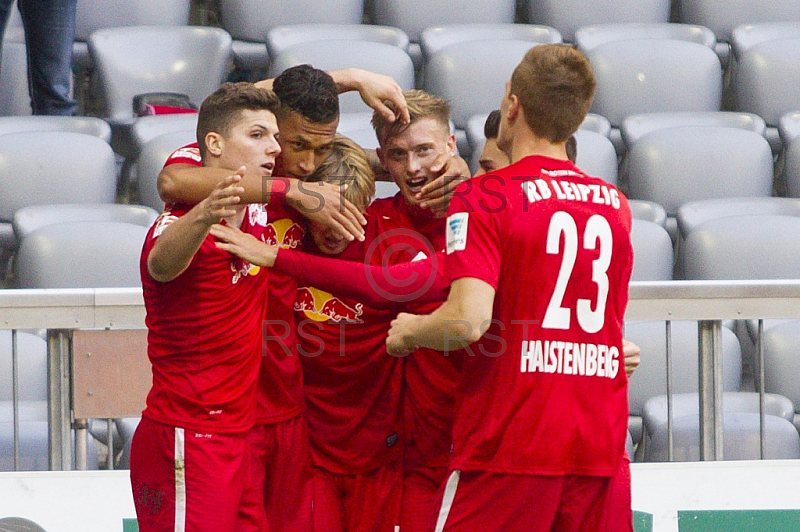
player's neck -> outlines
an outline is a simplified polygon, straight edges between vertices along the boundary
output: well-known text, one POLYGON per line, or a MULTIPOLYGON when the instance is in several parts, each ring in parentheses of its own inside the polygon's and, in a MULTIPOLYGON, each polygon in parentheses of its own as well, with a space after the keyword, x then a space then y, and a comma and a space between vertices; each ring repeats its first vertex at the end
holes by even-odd
POLYGON ((557 143, 553 143, 546 139, 536 136, 528 127, 519 127, 517 131, 514 131, 510 154, 511 163, 515 163, 526 157, 535 155, 564 160, 568 160, 566 149, 566 142, 557 143))
POLYGON ((235 205, 228 208, 237 211, 232 216, 228 216, 224 218, 227 225, 231 227, 240 228, 244 219, 246 209, 246 205, 235 205))

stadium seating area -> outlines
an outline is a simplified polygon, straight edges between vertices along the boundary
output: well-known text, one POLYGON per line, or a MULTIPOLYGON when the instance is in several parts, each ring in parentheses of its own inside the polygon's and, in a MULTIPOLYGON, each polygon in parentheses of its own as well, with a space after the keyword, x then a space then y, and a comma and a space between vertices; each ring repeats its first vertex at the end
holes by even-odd
MULTIPOLYGON (((133 96, 154 92, 183 92, 197 105, 225 79, 261 79, 303 62, 325 69, 359 67, 393 76, 404 89, 421 88, 450 100, 459 151, 472 165, 483 144, 483 120, 499 104, 505 81, 526 50, 539 43, 571 42, 587 53, 599 82, 591 113, 577 134, 578 166, 617 185, 633 200, 634 280, 711 279, 800 279, 800 2, 783 0, 668 0, 517 1, 417 0, 223 0, 192 3, 188 0, 79 0, 74 62, 74 90, 83 116, 72 118, 30 117, 24 46, 18 14, 13 15, 3 43, 0 76, 0 276, 4 288, 138 286, 138 255, 144 232, 163 206, 155 190, 155 178, 167 154, 194 139, 195 114, 137 117, 133 111, 133 96)), ((773 394, 767 416, 767 456, 800 458, 800 366, 797 362, 800 324, 768 322, 764 342, 766 391, 773 394)), ((625 332, 647 354, 631 382, 631 431, 639 460, 667 460, 664 397, 666 393, 664 323, 630 323, 625 332)), ((693 322, 672 324, 674 393, 685 394, 675 412, 675 459, 697 459, 697 331, 693 322)), ((753 323, 736 323, 723 330, 725 394, 752 392, 753 323)), ((725 409, 732 458, 757 458, 758 412, 750 397, 732 396, 725 409)), ((343 96, 340 130, 368 148, 376 147, 367 109, 355 94, 343 96)), ((44 396, 22 396, 27 451, 46 453, 44 396)), ((0 470, 14 469, 9 459, 10 394, 0 397, 0 470)), ((10 390, 10 334, 0 330, 0 390, 10 390)), ((23 382, 45 391, 41 363, 21 368, 23 382)), ((21 457, 23 470, 47 468, 41 454, 21 457)), ((26 332, 19 348, 43 351, 42 339, 26 332)), ((381 183, 379 195, 394 194, 391 183, 381 183)))

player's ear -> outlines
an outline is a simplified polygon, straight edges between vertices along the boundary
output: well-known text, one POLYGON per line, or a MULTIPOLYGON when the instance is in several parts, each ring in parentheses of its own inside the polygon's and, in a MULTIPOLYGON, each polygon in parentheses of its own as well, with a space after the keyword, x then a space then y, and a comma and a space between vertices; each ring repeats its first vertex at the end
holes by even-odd
POLYGON ((204 140, 206 145, 206 149, 209 154, 216 157, 220 156, 224 148, 224 140, 220 134, 212 131, 206 134, 206 136, 204 140))
POLYGON ((509 105, 507 110, 507 114, 506 118, 512 123, 518 117, 520 109, 520 103, 518 97, 514 94, 509 94, 509 105))
POLYGON ((450 134, 447 141, 446 145, 449 152, 452 156, 456 156, 456 139, 454 134, 450 134))

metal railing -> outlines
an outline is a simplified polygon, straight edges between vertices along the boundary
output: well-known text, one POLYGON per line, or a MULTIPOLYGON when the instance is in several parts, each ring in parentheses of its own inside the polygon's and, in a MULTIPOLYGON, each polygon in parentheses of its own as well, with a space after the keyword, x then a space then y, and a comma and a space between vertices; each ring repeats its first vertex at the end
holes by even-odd
MULTIPOLYGON (((722 378, 721 329, 723 320, 800 318, 800 280, 794 281, 677 281, 632 283, 626 320, 661 321, 666 322, 668 354, 670 349, 670 322, 681 320, 697 321, 699 325, 700 452, 702 460, 714 460, 722 457, 722 378)), ((0 329, 47 329, 48 363, 48 413, 50 470, 68 470, 74 468, 72 443, 73 411, 71 360, 72 332, 81 329, 143 329, 145 314, 141 289, 137 288, 115 289, 0 290, 0 329)), ((19 420, 16 406, 19 400, 16 343, 13 347, 13 361, 15 454, 19 420)), ((763 425, 764 410, 763 361, 759 355, 758 364, 762 428, 762 457, 764 448, 763 425)), ((85 457, 85 438, 76 438, 78 448, 78 466, 86 467, 80 456, 85 457)), ((668 418, 671 424, 671 387, 668 382, 668 418)), ((86 430, 78 421, 76 428, 80 431, 86 430)), ((762 321, 759 330, 759 345, 763 326, 762 321)))

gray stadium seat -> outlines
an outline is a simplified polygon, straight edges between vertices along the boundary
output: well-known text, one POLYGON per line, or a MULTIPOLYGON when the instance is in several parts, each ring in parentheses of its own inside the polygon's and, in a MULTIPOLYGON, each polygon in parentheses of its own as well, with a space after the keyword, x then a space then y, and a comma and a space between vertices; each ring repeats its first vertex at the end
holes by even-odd
POLYGON ((73 222, 44 226, 26 236, 20 244, 16 262, 18 288, 73 288, 128 287, 140 286, 139 260, 143 243, 148 228, 133 224, 118 222, 73 222))
MULTIPOLYGON (((485 113, 471 117, 468 121, 465 133, 472 154, 471 159, 471 168, 474 174, 477 170, 479 157, 485 143, 484 125, 489 113, 485 113)), ((581 125, 579 129, 599 134, 606 137, 610 134, 611 126, 607 119, 599 115, 588 113, 581 125)), ((608 169, 607 150, 600 148, 600 152, 603 156, 602 160, 598 161, 592 168, 604 168, 608 169)), ((616 161, 614 162, 615 170, 609 170, 605 172, 616 180, 616 161)), ((595 147, 595 152, 598 151, 597 146, 604 146, 604 143, 593 138, 595 147)))
POLYGON ((800 431, 800 388, 797 384, 800 380, 800 358, 798 354, 800 343, 800 320, 792 320, 766 329, 763 341, 764 349, 764 364, 765 390, 770 392, 784 395, 792 401, 795 410, 794 423, 800 431))
POLYGON ((465 130, 471 117, 478 115, 485 115, 499 107, 504 93, 505 84, 524 55, 532 46, 530 41, 503 39, 497 40, 468 41, 447 46, 426 60, 424 68, 424 88, 428 93, 434 94, 451 102, 451 118, 455 125, 459 152, 469 156, 470 149, 465 130))
MULTIPOLYGON (((597 87, 591 111, 607 118, 615 128, 619 128, 627 117, 636 114, 654 112, 705 111, 719 111, 721 102, 722 74, 718 58, 709 48, 694 42, 652 39, 636 39, 610 42, 597 46, 587 54, 595 72, 597 87)), ((624 149, 619 132, 613 129, 611 138, 620 153, 624 149)))
POLYGON ((737 110, 754 113, 762 117, 769 127, 767 133, 773 143, 779 145, 777 126, 782 116, 797 109, 800 101, 800 63, 797 59, 800 55, 800 36, 790 39, 781 39, 762 42, 747 49, 737 59, 735 75, 733 81, 737 110))
POLYGON ((345 113, 340 115, 339 126, 338 124, 337 132, 348 137, 365 150, 378 148, 379 144, 374 129, 371 124, 372 113, 345 113))
POLYGON ((186 0, 127 0, 123 2, 116 0, 77 0, 76 13, 75 42, 73 46, 73 65, 79 70, 90 68, 92 64, 88 48, 89 37, 95 31, 106 28, 134 26, 186 26, 189 22, 190 2, 186 0))
POLYGON ((158 212, 148 206, 121 204, 66 204, 64 205, 34 205, 19 209, 14 215, 12 223, 16 238, 20 241, 29 234, 43 226, 75 221, 88 222, 94 221, 103 222, 124 222, 149 228, 158 216, 158 212))
POLYGON ((618 170, 616 151, 613 144, 607 137, 589 130, 580 129, 574 133, 577 143, 577 150, 576 165, 588 175, 599 177, 612 184, 617 184, 618 170))
POLYGON ((623 23, 595 24, 579 28, 575 34, 575 43, 581 51, 585 53, 605 43, 622 40, 639 39, 671 39, 699 43, 714 51, 716 39, 713 33, 707 28, 696 25, 669 23, 663 22, 661 23, 623 23))
POLYGON ((671 238, 663 226, 649 221, 633 218, 631 237, 634 253, 633 271, 630 281, 661 281, 672 280, 674 256, 671 238))
POLYGON ((783 134, 785 138, 784 164, 787 190, 788 196, 797 198, 800 197, 800 136, 795 129, 800 122, 796 122, 785 120, 784 125, 783 134), (790 135, 794 137, 789 139, 790 135))
POLYGON ((629 206, 630 206, 633 219, 638 219, 651 222, 666 228, 667 214, 664 208, 660 205, 654 202, 643 200, 637 200, 629 199, 629 206))
POLYGON ((111 138, 111 129, 107 122, 99 118, 84 116, 56 116, 32 115, 30 116, 6 116, 0 117, 0 135, 29 131, 64 131, 81 133, 97 137, 110 144, 111 138))
POLYGON ((113 151, 108 144, 95 136, 65 131, 25 131, 2 135, 0 145, 0 237, 0 248, 7 251, 15 245, 11 221, 16 210, 29 205, 68 203, 115 203, 116 171, 113 151))
POLYGON ((727 43, 731 42, 733 30, 738 26, 745 24, 763 22, 794 21, 800 20, 800 3, 783 0, 683 0, 678 4, 681 22, 702 25, 712 30, 718 41, 723 41, 718 48, 718 52, 724 57, 727 53, 727 43))
POLYGON ((422 54, 419 44, 422 32, 425 28, 454 24, 482 23, 491 24, 509 24, 515 22, 515 0, 496 0, 492 2, 475 2, 467 0, 381 0, 373 3, 373 17, 375 23, 402 28, 407 33, 412 43, 408 49, 416 67, 422 64, 422 54))
MULTIPOLYGON (((760 405, 759 394, 754 392, 724 392, 722 406, 724 412, 729 413, 735 412, 742 413, 759 413, 760 405)), ((648 429, 667 423, 668 419, 668 403, 666 394, 649 399, 645 405, 645 412, 644 421, 648 429)), ((767 393, 765 397, 764 414, 775 416, 793 422, 794 414, 794 407, 792 401, 787 397, 779 394, 767 393)), ((694 393, 673 394, 672 407, 672 417, 695 416, 699 415, 699 394, 694 393)))
POLYGON ((731 43, 733 55, 738 58, 744 53, 754 46, 763 42, 791 38, 796 38, 800 37, 800 21, 792 22, 772 22, 752 24, 744 24, 735 28, 732 33, 731 43))
POLYGON ((670 15, 670 0, 575 0, 568 2, 561 0, 528 0, 523 3, 527 8, 528 19, 531 23, 548 25, 557 28, 562 34, 565 41, 574 42, 576 38, 576 32, 580 27, 594 24, 613 23, 667 23, 670 15))
POLYGON ((772 188, 773 170, 772 154, 766 139, 751 131, 723 127, 697 126, 666 129, 652 132, 639 139, 628 152, 622 180, 628 185, 630 198, 653 201, 663 206, 669 215, 674 216, 682 204, 695 200, 725 197, 770 197, 772 188))
POLYGON ((130 137, 130 129, 135 120, 132 102, 135 95, 153 92, 174 92, 187 94, 197 106, 224 81, 227 76, 231 58, 231 36, 222 29, 209 27, 129 27, 98 30, 92 34, 89 40, 89 49, 94 62, 103 110, 103 116, 111 123, 114 136, 113 143, 116 152, 127 157, 135 156, 134 145, 130 137))
POLYGON ((2 45, 2 69, 0 69, 0 116, 18 116, 31 115, 32 111, 28 89, 26 44, 9 40, 4 40, 0 45, 2 45))
POLYGON ((800 279, 800 263, 797 259, 800 254, 800 217, 773 214, 769 215, 740 215, 708 220, 692 230, 685 240, 680 259, 687 279, 711 280, 800 279))
MULTIPOLYGON (((275 77, 287 68, 301 64, 307 63, 319 69, 328 71, 354 67, 393 77, 404 90, 414 88, 414 69, 411 59, 405 51, 395 46, 383 43, 352 40, 338 40, 334 41, 315 41, 300 43, 289 47, 277 57, 273 57, 270 69, 270 77, 275 77)), ((348 93, 340 96, 340 112, 345 113, 357 112, 362 113, 370 110, 356 93, 348 93)))
MULTIPOLYGON (((723 414, 723 459, 728 460, 756 460, 760 458, 760 416, 756 413, 746 413, 732 412, 723 414)), ((792 423, 780 417, 769 415, 765 417, 765 459, 800 459, 800 436, 792 423)), ((674 461, 700 461, 699 428, 699 417, 690 415, 675 418, 673 427, 674 441, 674 461)), ((668 447, 667 424, 663 423, 653 430, 646 446, 644 461, 663 462, 668 460, 668 447)))
POLYGON ((172 152, 181 147, 196 141, 195 131, 179 131, 167 133, 156 137, 146 143, 142 149, 137 160, 136 168, 140 202, 144 205, 148 206, 159 212, 163 210, 164 204, 158 194, 156 183, 158 175, 163 167, 166 160, 172 152))
POLYGON ((757 115, 750 113, 715 111, 699 112, 669 112, 636 114, 625 118, 620 128, 622 139, 628 149, 640 138, 653 131, 675 127, 696 126, 712 126, 729 127, 752 131, 762 136, 766 136, 766 125, 763 119, 757 115))
POLYGON ((468 41, 512 39, 511 40, 529 41, 532 44, 557 43, 562 42, 561 34, 554 28, 547 26, 528 24, 505 24, 474 23, 470 24, 450 24, 441 26, 429 27, 421 33, 420 42, 423 58, 429 58, 447 46, 468 41))
MULTIPOLYGON (((626 322, 625 327, 625 337, 640 346, 643 354, 640 365, 629 379, 628 395, 631 418, 629 426, 635 441, 640 442, 642 435, 642 417, 646 401, 652 397, 666 394, 667 388, 666 365, 666 326, 664 322, 626 322)), ((672 367, 673 393, 690 393, 698 391, 698 328, 696 322, 677 321, 672 323, 672 367)), ((722 332, 723 392, 740 391, 741 381, 742 356, 740 345, 734 333, 723 326, 722 332)))
POLYGON ((792 111, 787 113, 780 118, 778 127, 781 140, 786 145, 800 135, 800 111, 792 111))
POLYGON ((330 41, 341 40, 379 42, 397 47, 404 51, 408 51, 409 41, 408 35, 402 30, 394 27, 362 24, 332 24, 328 23, 312 24, 307 23, 273 27, 266 35, 266 44, 270 57, 276 57, 283 53, 286 49, 296 44, 315 41, 330 41))
POLYGON ((694 201, 682 205, 678 211, 677 220, 682 237, 686 239, 691 232, 705 222, 710 220, 745 215, 783 215, 800 217, 800 199, 772 197, 766 198, 726 198, 694 201))
POLYGON ((266 44, 269 31, 276 26, 303 24, 325 24, 356 25, 362 23, 363 9, 363 0, 345 0, 334 2, 329 2, 322 0, 299 0, 291 3, 279 0, 221 0, 219 4, 222 25, 233 37, 233 51, 237 67, 245 71, 266 70, 270 60, 275 60, 275 55, 269 52, 266 44))

